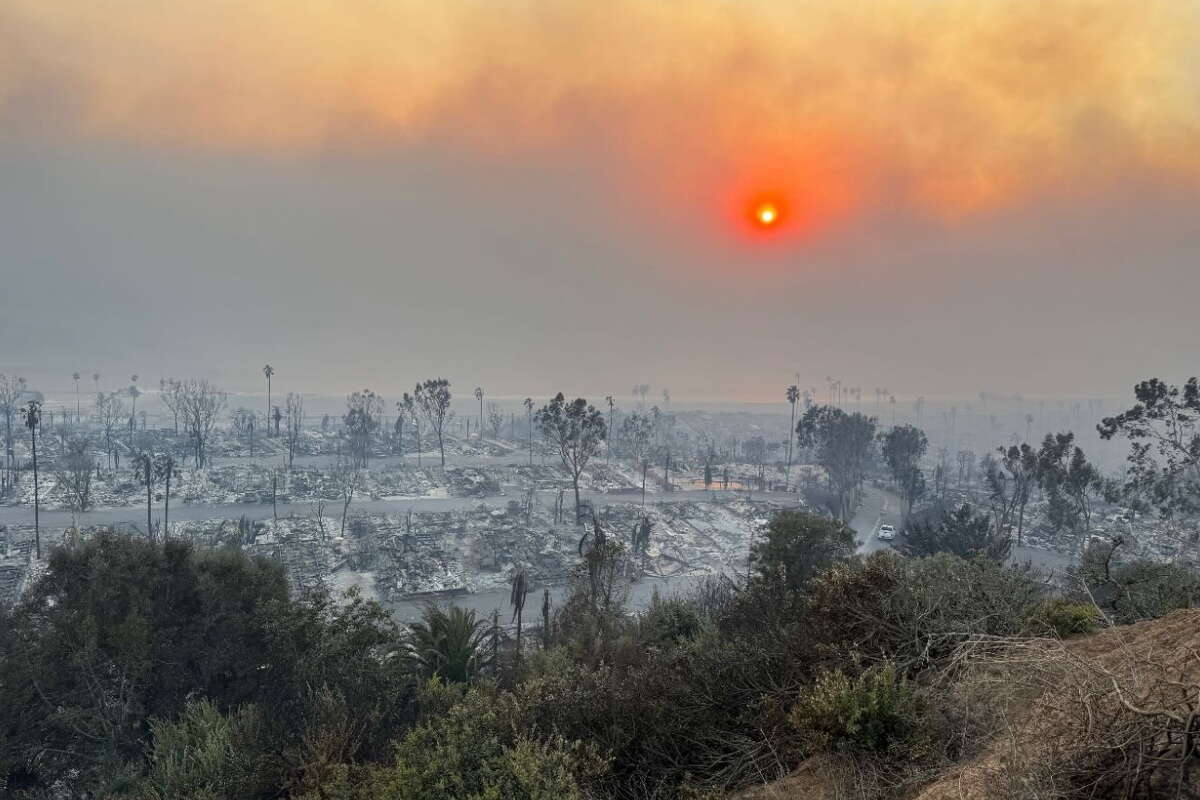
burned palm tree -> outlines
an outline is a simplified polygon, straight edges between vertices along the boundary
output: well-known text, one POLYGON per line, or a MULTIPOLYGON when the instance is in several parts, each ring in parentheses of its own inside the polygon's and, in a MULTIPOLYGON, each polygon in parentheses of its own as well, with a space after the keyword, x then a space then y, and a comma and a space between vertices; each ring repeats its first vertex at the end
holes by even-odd
POLYGON ((645 557, 650 540, 653 527, 653 523, 648 516, 643 516, 640 521, 634 524, 631 534, 631 548, 633 553, 637 555, 644 565, 645 557))
POLYGON ((516 663, 520 665, 521 652, 522 616, 526 597, 528 593, 528 584, 526 572, 522 569, 516 573, 512 580, 510 599, 510 605, 514 608, 513 618, 516 623, 516 663))
POLYGON ((37 430, 41 423, 41 402, 32 399, 22 410, 25 425, 30 430, 31 440, 32 462, 34 477, 35 540, 35 550, 37 558, 41 560, 40 539, 40 525, 39 482, 37 452, 37 430))
MULTIPOLYGON (((268 389, 267 402, 267 419, 270 420, 272 415, 271 413, 272 407, 272 390, 271 386, 272 378, 275 373, 274 369, 270 364, 266 364, 262 370, 266 380, 268 389)), ((269 427, 268 429, 268 436, 269 434, 269 427)))
POLYGON ((543 592, 542 615, 542 633, 543 647, 548 649, 550 645, 552 632, 551 625, 551 606, 550 591, 547 586, 543 592))

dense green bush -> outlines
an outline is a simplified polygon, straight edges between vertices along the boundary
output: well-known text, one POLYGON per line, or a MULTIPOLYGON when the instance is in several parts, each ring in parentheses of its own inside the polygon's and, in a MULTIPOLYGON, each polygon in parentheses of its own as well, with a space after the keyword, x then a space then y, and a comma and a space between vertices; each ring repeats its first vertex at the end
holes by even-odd
POLYGON ((822 673, 814 684, 802 693, 790 716, 791 723, 799 731, 802 744, 808 753, 817 753, 832 750, 871 753, 899 759, 916 759, 927 754, 932 732, 923 704, 910 684, 900 675, 893 664, 880 664, 853 678, 838 670, 822 673))
POLYGON ((210 700, 189 702, 177 720, 154 720, 150 723, 152 742, 148 775, 143 784, 143 794, 156 800, 170 800, 174 798, 191 798, 195 800, 216 800, 220 798, 252 795, 262 788, 255 785, 255 759, 262 721, 257 708, 247 707, 225 717, 210 700))
POLYGON ((400 658, 402 636, 386 610, 352 596, 340 604, 322 592, 290 598, 281 566, 231 550, 198 551, 180 540, 158 545, 107 533, 78 546, 51 551, 47 572, 9 616, 10 627, 0 644, 0 769, 12 789, 35 791, 57 783, 71 794, 117 794, 143 771, 152 737, 151 720, 177 720, 192 699, 206 699, 223 714, 251 704, 263 709, 264 768, 273 772, 275 785, 289 785, 295 769, 309 757, 304 743, 320 740, 322 721, 313 716, 313 693, 329 692, 357 728, 348 758, 377 758, 387 753, 389 739, 409 725, 414 685, 400 658))
POLYGON ((1057 636, 1063 638, 1076 635, 1091 633, 1097 629, 1103 618, 1101 612, 1094 604, 1073 602, 1063 598, 1053 598, 1044 602, 1034 610, 1027 624, 1031 633, 1057 636))
POLYGON ((811 582, 807 594, 807 611, 813 637, 835 665, 894 661, 903 670, 928 668, 951 655, 964 638, 974 634, 999 636, 1025 633, 1029 620, 1048 593, 1045 579, 1034 570, 1003 566, 988 558, 966 560, 947 554, 911 560, 887 552, 877 552, 865 559, 849 561, 833 566, 811 582))

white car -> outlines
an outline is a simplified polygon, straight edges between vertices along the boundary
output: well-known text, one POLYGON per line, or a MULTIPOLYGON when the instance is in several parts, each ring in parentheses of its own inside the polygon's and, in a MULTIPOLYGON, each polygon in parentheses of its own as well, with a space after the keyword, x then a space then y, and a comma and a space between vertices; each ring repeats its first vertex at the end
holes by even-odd
POLYGON ((880 526, 877 536, 879 540, 889 541, 894 540, 896 536, 896 530, 891 524, 884 524, 880 526))

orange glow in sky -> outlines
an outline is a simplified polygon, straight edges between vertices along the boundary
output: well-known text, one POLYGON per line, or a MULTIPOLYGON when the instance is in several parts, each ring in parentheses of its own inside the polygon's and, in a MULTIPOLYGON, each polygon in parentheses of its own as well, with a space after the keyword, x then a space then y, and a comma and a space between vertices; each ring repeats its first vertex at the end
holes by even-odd
POLYGON ((868 7, 831 0, 800 3, 658 2, 651 0, 512 2, 503 15, 487 15, 471 0, 307 0, 209 0, 201 10, 137 1, 8 0, 0 17, 0 123, 70 139, 131 142, 186 150, 242 152, 270 156, 429 148, 537 161, 556 148, 590 164, 595 146, 612 153, 621 202, 643 193, 642 181, 659 188, 647 214, 665 219, 686 207, 696 231, 707 234, 712 211, 725 215, 720 232, 774 245, 810 239, 854 214, 888 203, 950 222, 1054 190, 1140 174, 1171 174, 1200 182, 1200 99, 1195 71, 1200 44, 1200 4, 1193 0, 1063 0, 1050 4, 906 0, 880 0, 868 7), (398 48, 397 36, 421 30, 398 48))

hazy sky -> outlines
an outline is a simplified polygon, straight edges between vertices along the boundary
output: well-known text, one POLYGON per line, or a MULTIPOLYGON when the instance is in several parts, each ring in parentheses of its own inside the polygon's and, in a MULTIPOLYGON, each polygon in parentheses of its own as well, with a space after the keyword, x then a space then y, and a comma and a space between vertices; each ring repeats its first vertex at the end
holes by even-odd
POLYGON ((465 393, 479 383, 495 395, 627 393, 634 382, 670 387, 675 398, 775 399, 798 370, 805 385, 822 385, 825 374, 904 395, 997 391, 1090 394, 1121 390, 1140 377, 1195 375, 1200 282, 1200 3, 1195 0, 1060 0, 1044 4, 992 0, 788 0, 511 0, 489 4, 459 0, 197 0, 188 4, 140 0, 7 0, 0 9, 0 371, 18 371, 49 388, 66 388, 70 372, 213 377, 233 389, 257 389, 263 362, 275 364, 281 388, 333 392, 368 386, 392 394, 427 376, 444 373, 465 393), (750 210, 766 199, 783 215, 766 231, 750 223, 750 210))

